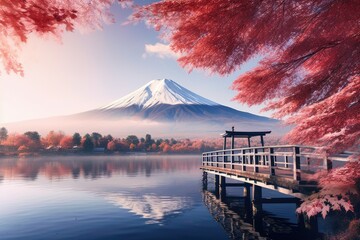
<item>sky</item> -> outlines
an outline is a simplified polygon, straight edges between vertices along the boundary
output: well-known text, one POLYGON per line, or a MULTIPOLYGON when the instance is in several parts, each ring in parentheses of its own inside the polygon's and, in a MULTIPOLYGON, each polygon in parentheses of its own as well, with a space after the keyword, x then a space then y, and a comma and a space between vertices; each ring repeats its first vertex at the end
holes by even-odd
POLYGON ((1 66, 0 85, 0 123, 12 122, 78 113, 103 106, 135 90, 154 79, 169 78, 192 91, 204 97, 216 102, 236 109, 270 117, 269 113, 260 113, 261 106, 249 107, 231 100, 237 93, 229 88, 238 75, 256 66, 257 61, 253 60, 244 65, 241 69, 227 76, 212 75, 202 70, 195 70, 190 73, 179 65, 176 60, 178 56, 170 51, 167 43, 159 37, 159 33, 142 23, 126 25, 122 24, 130 14, 130 10, 123 9, 116 4, 112 9, 116 20, 116 24, 106 25, 100 30, 84 33, 77 31, 64 33, 61 43, 52 37, 42 38, 32 35, 19 53, 19 58, 24 67, 25 76, 23 77, 12 74, 8 75, 1 66))

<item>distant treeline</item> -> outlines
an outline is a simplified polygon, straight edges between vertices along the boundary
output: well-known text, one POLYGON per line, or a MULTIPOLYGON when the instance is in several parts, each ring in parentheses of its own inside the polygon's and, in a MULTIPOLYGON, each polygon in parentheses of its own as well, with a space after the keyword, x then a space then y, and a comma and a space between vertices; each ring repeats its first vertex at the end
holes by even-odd
POLYGON ((0 128, 0 153, 4 154, 11 153, 55 152, 110 152, 152 152, 175 153, 197 153, 219 149, 222 147, 221 141, 183 139, 179 140, 172 139, 153 139, 150 134, 146 134, 145 137, 138 137, 134 135, 130 135, 124 138, 115 138, 110 135, 105 135, 95 132, 81 136, 78 132, 71 135, 67 135, 61 131, 50 131, 47 135, 41 136, 37 131, 28 131, 22 134, 13 133, 9 133, 5 127, 0 128))

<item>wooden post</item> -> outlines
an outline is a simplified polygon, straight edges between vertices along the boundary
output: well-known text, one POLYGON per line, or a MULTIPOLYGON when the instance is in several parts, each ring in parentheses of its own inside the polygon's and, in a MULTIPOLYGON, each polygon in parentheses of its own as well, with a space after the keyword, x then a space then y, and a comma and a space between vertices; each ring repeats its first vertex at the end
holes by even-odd
POLYGON ((273 148, 269 148, 269 156, 270 162, 269 166, 270 170, 270 175, 274 176, 275 174, 275 156, 272 156, 273 153, 274 155, 274 150, 273 148))
POLYGON ((220 199, 222 199, 226 198, 226 178, 224 176, 220 176, 220 199))
POLYGON ((244 190, 244 195, 243 193, 244 198, 245 212, 245 221, 246 219, 249 223, 252 220, 253 214, 251 200, 250 184, 249 183, 245 183, 244 190))
POLYGON ((264 165, 265 167, 266 163, 266 156, 263 154, 266 152, 265 148, 262 148, 262 156, 261 154, 262 161, 262 165, 264 165))
POLYGON ((248 137, 248 147, 251 147, 250 137, 248 137))
POLYGON ((223 150, 226 150, 226 146, 227 144, 226 139, 228 138, 224 137, 224 139, 223 150))
MULTIPOLYGON (((234 164, 233 166, 234 162, 234 149, 233 151, 234 147, 234 135, 232 135, 231 144, 231 150, 232 148, 231 155, 231 169, 234 169, 234 164)), ((234 126, 232 129, 233 133, 234 131, 234 126)))
POLYGON ((262 197, 262 191, 261 187, 257 186, 254 184, 252 188, 253 188, 253 199, 252 203, 253 209, 253 226, 255 230, 256 231, 261 232, 262 230, 262 205, 261 201, 262 197))
POLYGON ((293 150, 293 179, 297 181, 300 181, 301 179, 301 173, 300 160, 300 156, 298 156, 300 153, 300 148, 295 146, 293 150))
POLYGON ((231 165, 231 169, 234 169, 235 168, 234 163, 235 162, 234 151, 232 151, 231 165))
POLYGON ((226 186, 226 178, 224 176, 220 176, 220 186, 221 188, 225 188, 226 186))
POLYGON ((289 163, 288 156, 285 156, 285 168, 288 168, 289 165, 287 164, 289 163))
POLYGON ((257 150, 258 149, 255 149, 253 150, 254 166, 254 172, 257 173, 259 172, 259 166, 258 168, 259 160, 258 156, 256 156, 257 150))
POLYGON ((264 148, 264 140, 262 134, 261 137, 261 144, 264 148))
MULTIPOLYGON (((215 155, 215 160, 217 163, 218 157, 218 152, 215 153, 216 157, 215 155)), ((212 161, 211 164, 211 166, 214 166, 214 161, 212 161)))
POLYGON ((246 157, 245 156, 246 150, 242 150, 243 155, 242 156, 242 171, 246 171, 246 166, 243 164, 246 164, 246 160, 245 162, 246 157))
POLYGON ((324 160, 324 166, 325 170, 329 171, 330 170, 332 169, 332 161, 328 159, 327 155, 325 155, 324 160))
MULTIPOLYGON (((254 184, 253 183, 252 189, 253 187, 252 192, 252 198, 253 202, 257 203, 261 203, 262 195, 262 189, 261 187, 254 184)), ((261 208, 261 205, 260 206, 261 208)))

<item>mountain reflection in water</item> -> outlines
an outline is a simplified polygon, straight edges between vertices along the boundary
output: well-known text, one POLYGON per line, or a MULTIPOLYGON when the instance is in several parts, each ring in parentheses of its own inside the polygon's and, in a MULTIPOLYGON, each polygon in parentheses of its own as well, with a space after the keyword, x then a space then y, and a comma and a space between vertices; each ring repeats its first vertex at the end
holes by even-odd
POLYGON ((110 194, 107 198, 109 201, 118 206, 144 218, 147 219, 146 224, 161 224, 161 221, 167 217, 173 216, 181 213, 185 210, 190 208, 193 203, 191 199, 186 197, 162 196, 157 196, 153 194, 146 194, 139 196, 132 195, 128 194, 110 194))

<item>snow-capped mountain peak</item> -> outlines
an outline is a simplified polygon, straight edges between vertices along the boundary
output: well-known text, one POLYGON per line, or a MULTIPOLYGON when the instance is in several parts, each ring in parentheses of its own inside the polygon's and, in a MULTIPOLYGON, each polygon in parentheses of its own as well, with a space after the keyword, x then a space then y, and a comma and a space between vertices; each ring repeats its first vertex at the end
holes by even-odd
POLYGON ((215 106, 220 104, 216 103, 200 96, 181 86, 174 81, 169 79, 157 79, 151 81, 133 92, 101 108, 101 109, 105 110, 110 109, 120 108, 124 108, 132 106, 138 106, 142 108, 148 108, 157 105, 161 104, 174 105, 181 104, 185 104, 194 105, 192 104, 215 106))

